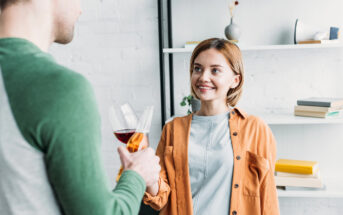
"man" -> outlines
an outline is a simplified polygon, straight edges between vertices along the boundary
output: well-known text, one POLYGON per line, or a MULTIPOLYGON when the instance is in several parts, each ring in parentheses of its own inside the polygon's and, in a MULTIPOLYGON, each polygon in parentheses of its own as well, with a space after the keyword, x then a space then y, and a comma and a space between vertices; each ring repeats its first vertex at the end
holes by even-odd
POLYGON ((154 154, 154 150, 149 148, 140 152, 130 154, 124 147, 118 149, 122 164, 125 170, 113 192, 107 185, 106 179, 100 157, 100 120, 93 93, 89 83, 80 75, 62 66, 58 65, 46 51, 52 42, 67 43, 72 40, 74 24, 80 14, 79 0, 0 0, 0 125, 0 215, 57 215, 61 214, 82 215, 137 214, 145 189, 157 181, 160 169, 158 159, 154 154))

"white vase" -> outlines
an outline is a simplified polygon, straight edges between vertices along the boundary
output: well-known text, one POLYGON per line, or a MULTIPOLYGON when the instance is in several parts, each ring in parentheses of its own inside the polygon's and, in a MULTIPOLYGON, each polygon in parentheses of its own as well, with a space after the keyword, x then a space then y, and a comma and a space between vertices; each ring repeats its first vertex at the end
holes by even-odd
POLYGON ((239 26, 233 22, 233 17, 231 17, 231 23, 227 26, 226 27, 224 33, 225 31, 225 37, 226 35, 227 39, 232 40, 239 40, 239 38, 241 34, 239 26))

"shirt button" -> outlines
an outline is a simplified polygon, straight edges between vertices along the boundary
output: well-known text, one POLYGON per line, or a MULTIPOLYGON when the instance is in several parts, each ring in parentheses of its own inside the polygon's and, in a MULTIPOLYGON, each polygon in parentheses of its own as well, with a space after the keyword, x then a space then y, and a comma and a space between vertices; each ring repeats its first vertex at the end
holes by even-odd
POLYGON ((234 188, 238 188, 240 186, 238 184, 234 184, 234 188))
POLYGON ((236 155, 236 159, 239 160, 242 158, 238 155, 237 157, 236 155))
POLYGON ((237 211, 233 210, 235 211, 232 211, 232 215, 237 215, 237 211))
POLYGON ((233 136, 237 136, 239 134, 237 132, 233 132, 233 136))

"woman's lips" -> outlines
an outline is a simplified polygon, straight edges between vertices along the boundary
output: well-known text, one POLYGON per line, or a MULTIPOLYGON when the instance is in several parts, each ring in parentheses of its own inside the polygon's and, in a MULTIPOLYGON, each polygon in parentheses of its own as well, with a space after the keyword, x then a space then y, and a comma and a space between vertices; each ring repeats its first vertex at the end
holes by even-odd
POLYGON ((211 90, 215 89, 216 88, 205 85, 199 85, 196 87, 200 90, 199 91, 203 93, 208 91, 211 90))

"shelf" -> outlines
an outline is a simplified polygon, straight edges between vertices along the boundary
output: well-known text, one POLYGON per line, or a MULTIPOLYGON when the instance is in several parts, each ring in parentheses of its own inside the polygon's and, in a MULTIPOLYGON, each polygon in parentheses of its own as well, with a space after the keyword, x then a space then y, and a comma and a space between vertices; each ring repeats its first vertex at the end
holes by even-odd
POLYGON ((263 119, 267 124, 272 125, 281 125, 308 124, 338 124, 342 123, 343 125, 343 117, 337 118, 332 118, 326 119, 322 118, 306 117, 296 116, 295 117, 293 113, 279 113, 267 114, 264 113, 260 114, 253 114, 263 119))
MULTIPOLYGON (((262 113, 250 113, 253 115, 257 116, 262 119, 269 125, 296 125, 296 124, 300 125, 309 124, 309 125, 314 124, 343 124, 343 117, 339 118, 335 118, 327 119, 320 118, 306 117, 294 116, 293 113, 274 113, 270 114, 262 113)), ((174 118, 177 117, 181 117, 185 115, 177 115, 167 119, 165 122, 166 123, 170 121, 174 118)))
POLYGON ((310 191, 306 190, 302 191, 289 191, 281 190, 277 189, 279 198, 288 197, 294 197, 315 198, 343 198, 343 186, 342 182, 337 179, 324 179, 324 183, 326 187, 325 190, 318 190, 310 191))
MULTIPOLYGON (((270 45, 250 46, 242 46, 240 47, 241 51, 245 51, 264 50, 279 50, 296 49, 300 49, 319 48, 334 48, 343 47, 343 43, 336 43, 334 44, 302 44, 278 45, 270 45)), ((162 52, 166 54, 175 53, 191 53, 193 50, 193 48, 164 48, 162 52)))

